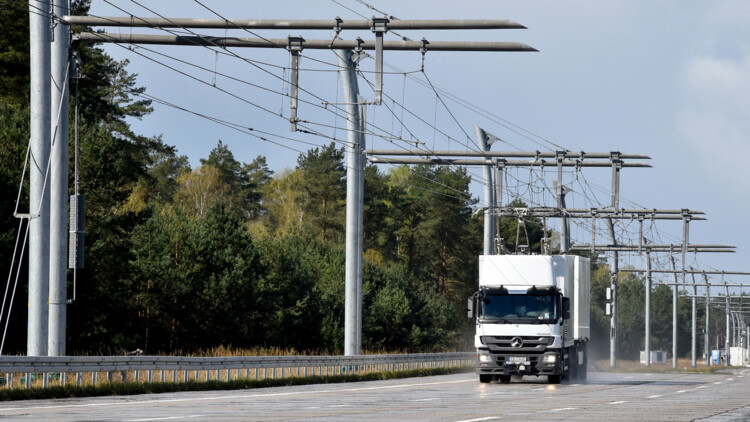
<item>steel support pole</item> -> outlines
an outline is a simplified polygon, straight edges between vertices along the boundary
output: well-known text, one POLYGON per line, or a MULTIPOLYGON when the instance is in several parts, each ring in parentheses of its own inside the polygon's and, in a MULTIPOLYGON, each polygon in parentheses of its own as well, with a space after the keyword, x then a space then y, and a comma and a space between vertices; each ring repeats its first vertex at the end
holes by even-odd
MULTIPOLYGON (((619 269, 619 262, 618 251, 612 251, 611 274, 611 286, 612 296, 611 315, 610 322, 611 326, 610 339, 610 367, 614 368, 617 364, 617 341, 616 343, 617 335, 617 290, 618 284, 617 280, 619 269)), ((620 171, 622 164, 620 152, 612 152, 609 157, 612 162, 612 188, 611 197, 612 201, 611 205, 612 209, 616 211, 619 207, 619 199, 620 171)), ((613 220, 609 217, 606 221, 610 234, 611 242, 613 246, 617 246, 617 242, 615 234, 613 220)))
MULTIPOLYGON (((560 210, 565 208, 565 189, 563 183, 563 168, 562 164, 565 157, 565 151, 558 151, 556 154, 558 179, 557 194, 557 206, 560 210)), ((568 222, 568 217, 563 217, 559 220, 561 221, 560 230, 561 235, 560 244, 560 253, 564 255, 568 253, 570 249, 570 236, 568 222)))
POLYGON ((650 252, 647 248, 645 252, 646 270, 646 278, 645 301, 645 366, 649 367, 651 363, 650 331, 650 326, 651 322, 650 318, 651 302, 651 292, 652 286, 651 265, 650 252))
MULTIPOLYGON (((497 209, 496 182, 496 175, 490 166, 489 176, 490 174, 490 193, 491 191, 490 205, 493 209, 497 209)), ((490 217, 491 231, 491 249, 493 254, 496 253, 494 244, 498 232, 497 227, 497 221, 500 219, 492 212, 490 217)), ((491 147, 489 144, 487 148, 491 147)))
POLYGON ((358 204, 360 208, 357 214, 357 229, 358 233, 357 237, 358 241, 357 254, 357 342, 358 348, 361 354, 363 319, 362 307, 363 295, 362 285, 363 275, 363 223, 365 172, 367 158, 363 152, 366 147, 366 140, 365 136, 366 130, 366 101, 361 95, 357 95, 358 103, 358 116, 359 120, 358 125, 359 129, 358 134, 358 154, 360 161, 360 165, 358 175, 358 189, 359 193, 358 204))
MULTIPOLYGON (((492 170, 490 166, 483 166, 484 184, 484 197, 485 201, 484 218, 483 255, 493 255, 492 251, 493 239, 492 235, 493 231, 493 216, 490 208, 492 205, 492 170)), ((476 142, 480 151, 486 151, 489 149, 487 145, 487 136, 484 130, 475 125, 476 142)))
MULTIPOLYGON (((617 286, 618 284, 617 280, 619 269, 619 259, 617 251, 612 251, 612 255, 610 263, 611 290, 612 294, 611 311, 611 315, 610 322, 611 326, 610 337, 610 367, 614 368, 617 364, 617 356, 616 352, 617 348, 616 340, 617 336, 617 332, 616 328, 617 322, 617 286)), ((611 219, 606 219, 609 230, 612 244, 617 245, 613 223, 611 219)))
MULTIPOLYGON (((503 180, 505 164, 505 160, 497 160, 497 164, 495 172, 495 191, 494 198, 495 206, 498 207, 502 206, 502 200, 503 180)), ((494 222, 494 229, 495 249, 494 253, 500 254, 503 247, 502 242, 503 241, 500 237, 500 218, 497 216, 493 216, 494 222)))
POLYGON ((706 286, 706 294, 705 315, 706 313, 705 322, 704 345, 704 349, 706 362, 706 366, 711 366, 710 345, 710 286, 708 282, 708 278, 706 274, 703 275, 704 282, 706 286))
POLYGON ((30 184, 30 209, 29 268, 29 285, 27 343, 27 356, 43 356, 47 354, 49 279, 49 196, 45 194, 50 148, 50 122, 51 118, 50 77, 51 68, 50 51, 51 10, 49 2, 30 0, 29 4, 30 46, 30 140, 31 147, 30 184))
POLYGON ((731 355, 730 350, 730 338, 731 334, 730 327, 730 302, 728 288, 726 285, 724 286, 725 296, 726 315, 725 330, 725 366, 729 366, 730 362, 731 355))
MULTIPOLYGON (((66 352, 67 265, 68 227, 68 178, 69 144, 68 139, 69 115, 69 26, 58 24, 54 28, 51 52, 51 100, 52 116, 51 125, 52 141, 50 167, 50 231, 49 294, 49 318, 48 347, 47 352, 49 356, 64 356, 66 352)), ((56 16, 68 15, 68 0, 54 0, 53 11, 56 16)))
POLYGON ((692 282, 693 286, 693 296, 691 299, 691 365, 694 369, 697 365, 697 359, 696 357, 697 349, 697 289, 695 279, 695 274, 691 273, 692 282))
MULTIPOLYGON (((678 278, 677 273, 675 270, 675 264, 673 255, 670 254, 670 266, 673 271, 674 285, 672 291, 672 313, 673 311, 672 320, 673 329, 672 332, 672 364, 673 368, 677 368, 677 357, 678 351, 677 347, 678 339, 678 286, 678 278)), ((683 278, 685 273, 683 271, 683 278)), ((684 278, 683 280, 683 286, 684 284, 684 278)))
POLYGON ((358 247, 359 243, 358 236, 359 232, 358 228, 359 214, 362 210, 359 192, 359 176, 361 164, 358 141, 359 123, 359 108, 357 102, 358 88, 354 66, 352 60, 352 52, 348 50, 334 50, 337 57, 346 105, 348 137, 348 142, 346 147, 347 177, 346 216, 345 300, 345 340, 344 347, 346 356, 361 355, 361 346, 358 342, 359 337, 357 316, 361 281, 358 277, 357 267, 362 251, 358 247))

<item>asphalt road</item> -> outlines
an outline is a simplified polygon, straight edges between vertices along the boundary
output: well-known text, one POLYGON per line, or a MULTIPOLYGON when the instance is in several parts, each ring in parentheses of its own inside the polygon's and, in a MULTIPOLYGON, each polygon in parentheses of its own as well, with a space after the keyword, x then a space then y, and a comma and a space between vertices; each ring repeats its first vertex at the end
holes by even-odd
POLYGON ((295 421, 299 420, 382 421, 424 420, 473 422, 499 420, 676 421, 708 420, 715 421, 735 421, 750 420, 750 368, 718 374, 706 375, 608 373, 590 373, 587 383, 570 383, 553 386, 546 384, 545 378, 526 378, 507 384, 480 384, 475 374, 464 374, 370 382, 271 388, 252 390, 175 393, 137 396, 7 402, 0 402, 0 420, 106 420, 139 422, 154 421, 210 420, 215 421, 232 420, 295 421))

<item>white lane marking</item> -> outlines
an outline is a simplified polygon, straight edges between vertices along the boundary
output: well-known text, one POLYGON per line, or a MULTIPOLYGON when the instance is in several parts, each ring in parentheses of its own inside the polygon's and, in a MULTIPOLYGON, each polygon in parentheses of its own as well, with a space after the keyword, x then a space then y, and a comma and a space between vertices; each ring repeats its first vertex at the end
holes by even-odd
POLYGON ((619 404, 628 403, 626 402, 628 401, 616 401, 608 403, 612 405, 619 404))
POLYGON ((630 379, 634 377, 632 376, 629 376, 625 377, 625 379, 630 379))
POLYGON ((650 399, 652 398, 655 398, 662 397, 662 395, 654 395, 646 397, 650 399))
POLYGON ((156 418, 134 419, 128 420, 125 422, 138 422, 157 421, 168 420, 181 419, 196 418, 201 417, 205 417, 208 415, 188 415, 184 416, 176 416, 156 418))
POLYGON ((722 382, 721 381, 717 381, 717 382, 712 383, 716 385, 722 384, 722 382))
POLYGON ((731 381, 735 379, 733 378, 728 378, 730 379, 726 379, 726 381, 731 381))
POLYGON ((467 420, 457 421, 455 422, 478 422, 491 420, 495 420, 502 419, 498 416, 493 416, 495 417, 488 417, 472 419, 467 420))
POLYGON ((317 394, 354 392, 378 390, 387 390, 392 389, 422 386, 441 385, 464 383, 473 383, 477 382, 473 379, 452 381, 406 384, 383 386, 342 389, 314 390, 309 390, 289 392, 234 395, 183 398, 143 400, 115 401, 98 403, 41 406, 8 408, 0 409, 0 413, 9 411, 75 408, 110 406, 140 405, 147 404, 174 403, 196 401, 208 401, 232 399, 245 399, 317 394))
POLYGON ((320 407, 316 406, 312 406, 314 407, 308 407, 305 409, 320 409, 320 407))
POLYGON ((705 388, 708 386, 702 385, 698 386, 696 386, 695 389, 700 389, 705 388))
POLYGON ((410 401, 415 402, 432 401, 437 400, 437 398, 427 398, 423 399, 414 399, 410 401))
POLYGON ((684 393, 688 391, 689 390, 678 390, 680 391, 675 392, 679 394, 680 393, 684 393))

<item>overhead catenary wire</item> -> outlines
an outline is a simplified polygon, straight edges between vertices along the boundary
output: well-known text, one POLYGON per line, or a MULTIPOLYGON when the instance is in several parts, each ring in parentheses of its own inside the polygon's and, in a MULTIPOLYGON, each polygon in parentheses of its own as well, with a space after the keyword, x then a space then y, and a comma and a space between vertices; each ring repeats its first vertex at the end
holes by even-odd
MULTIPOLYGON (((585 183, 589 183, 588 182, 584 176, 583 178, 585 183)), ((594 193, 593 189, 589 189, 592 194, 594 193)))
MULTIPOLYGON (((121 8, 117 8, 120 10, 124 12, 124 13, 128 13, 128 12, 121 8)), ((143 7, 145 7, 139 3, 134 1, 134 3, 135 3, 143 7)), ((156 13, 152 10, 147 8, 145 8, 153 13, 156 13)), ((211 11, 214 12, 215 14, 215 11, 211 11)), ((217 15, 220 16, 221 18, 221 15, 217 15)), ((192 34, 192 31, 188 31, 191 32, 192 34)), ((204 7, 206 6, 204 5, 203 5, 204 7)), ((377 136, 377 134, 374 135, 377 136)), ((107 0, 105 0, 105 1, 106 1, 107 0)), ((108 1, 108 3, 109 3, 109 2, 108 1)), ((110 2, 110 4, 111 4, 111 3, 110 2)), ((113 4, 113 6, 114 6, 114 5, 113 4)), ((115 5, 115 7, 116 7, 116 6, 115 5)), ((209 8, 209 10, 210 10, 210 9, 209 8)), ((158 14, 158 13, 157 12, 157 14, 158 14)), ((131 16, 132 16, 132 15, 131 14, 131 16)), ((160 16, 161 16, 161 15, 160 14, 160 16)), ((223 17, 222 16, 222 18, 223 18, 223 17)))
MULTIPOLYGON (((247 131, 253 131, 266 134, 270 136, 274 136, 289 140, 303 143, 314 146, 318 146, 317 144, 301 141, 291 138, 251 128, 247 128, 241 125, 200 113, 158 98, 148 94, 137 93, 133 91, 132 94, 144 97, 152 100, 156 102, 197 116, 228 127, 264 141, 272 143, 294 151, 304 155, 303 151, 295 149, 261 136, 256 135, 247 131)), ((403 185, 413 187, 417 189, 463 201, 467 196, 471 198, 471 195, 440 182, 416 173, 411 173, 414 175, 445 188, 453 191, 461 196, 453 195, 402 182, 403 185)), ((329 137, 314 131, 306 131, 306 133, 327 138, 329 137)), ((346 143, 346 141, 336 139, 335 141, 342 143, 346 143)))
MULTIPOLYGON (((153 61, 190 78, 204 84, 220 90, 221 91, 237 98, 238 97, 214 85, 179 70, 140 53, 136 52, 135 53, 153 61)), ((318 132, 310 130, 307 133, 328 138, 341 143, 346 143, 346 141, 327 136, 318 132)), ((258 106, 245 100, 245 101, 270 113, 275 114, 274 112, 261 106, 258 106)), ((273 143, 282 146, 282 145, 263 137, 258 137, 259 139, 273 143)), ((214 118, 203 115, 202 117, 216 121, 217 123, 221 123, 214 118)), ((118 43, 114 43, 123 48, 127 48, 129 51, 134 51, 118 43)), ((237 127, 233 127, 233 129, 243 131, 237 127)), ((378 134, 374 133, 373 136, 379 136, 378 134)), ((194 113, 192 114, 200 115, 200 113, 194 113)), ((209 68, 207 71, 211 71, 209 68)), ((152 95, 151 98, 155 98, 152 95)), ((179 109, 179 106, 175 107, 179 109)), ((185 109, 184 111, 190 111, 185 109)), ((340 128, 338 128, 344 130, 346 129, 340 128)), ((457 197, 455 198, 459 199, 461 198, 457 197)), ((460 193, 465 195, 463 192, 460 193)), ((302 151, 296 150, 298 152, 302 151)))
MULTIPOLYGON (((323 100, 323 99, 318 96, 313 94, 310 92, 303 89, 300 90, 309 94, 318 99, 323 100)), ((244 61, 249 62, 248 60, 233 53, 231 53, 231 55, 241 59, 244 61)), ((333 108, 344 113, 346 113, 347 112, 339 107, 335 106, 333 108)), ((161 64, 165 66, 165 67, 172 68, 171 66, 165 65, 156 60, 155 60, 151 58, 151 60, 161 64)), ((123 45, 123 43, 116 43, 114 44, 121 46, 119 47, 128 48, 123 45)), ((115 7, 116 7, 124 13, 129 13, 123 9, 113 5, 115 7)), ((173 69, 190 77, 192 76, 175 69, 173 69)), ((149 57, 140 53, 136 52, 135 53, 143 56, 147 58, 149 57)), ((266 111, 273 113, 271 114, 276 114, 276 113, 267 109, 263 110, 266 111)), ((207 85, 212 86, 212 84, 207 83, 204 81, 200 81, 207 85)), ((153 13, 157 13, 150 9, 146 9, 153 13)), ((376 133, 373 133, 373 136, 380 136, 376 133)), ((279 77, 278 76, 271 74, 272 76, 277 77, 279 77)), ((190 31, 189 30, 190 33, 195 34, 194 32, 190 31)), ((270 74, 269 72, 264 70, 265 72, 270 74)), ((129 47, 128 50, 132 51, 129 47)), ((133 2, 137 4, 139 3, 135 2, 133 2)), ((209 47, 203 46, 207 48, 209 47)), ((172 31, 167 31, 170 32, 172 31)))
MULTIPOLYGON (((238 59, 275 78, 283 80, 281 77, 271 72, 250 60, 237 54, 213 41, 208 37, 202 35, 183 27, 182 29, 195 36, 206 41, 208 45, 204 45, 197 43, 194 45, 206 48, 211 51, 215 51, 212 47, 217 48, 238 59)), ((165 20, 170 21, 170 19, 143 5, 135 0, 130 0, 135 4, 165 20)), ((104 0, 104 2, 129 15, 135 19, 142 19, 140 18, 135 18, 134 15, 119 7, 113 4, 108 0, 104 0)), ((301 87, 297 87, 300 91, 311 95, 315 98, 322 101, 323 99, 301 87)), ((169 33, 173 33, 174 31, 164 28, 158 28, 169 33)), ((253 34, 261 39, 265 39, 254 32, 253 34)), ((346 114, 346 110, 338 109, 346 114)))

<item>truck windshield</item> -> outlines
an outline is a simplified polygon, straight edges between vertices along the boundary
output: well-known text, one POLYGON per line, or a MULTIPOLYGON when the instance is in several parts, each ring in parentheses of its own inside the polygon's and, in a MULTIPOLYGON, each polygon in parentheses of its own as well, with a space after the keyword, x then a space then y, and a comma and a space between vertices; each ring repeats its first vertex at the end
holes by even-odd
POLYGON ((499 322, 552 323, 558 319, 558 303, 556 294, 487 294, 482 302, 479 318, 487 320, 499 320, 499 322))

